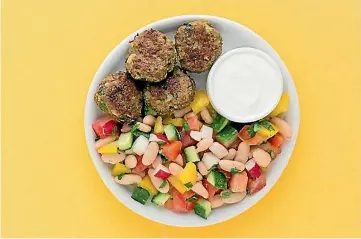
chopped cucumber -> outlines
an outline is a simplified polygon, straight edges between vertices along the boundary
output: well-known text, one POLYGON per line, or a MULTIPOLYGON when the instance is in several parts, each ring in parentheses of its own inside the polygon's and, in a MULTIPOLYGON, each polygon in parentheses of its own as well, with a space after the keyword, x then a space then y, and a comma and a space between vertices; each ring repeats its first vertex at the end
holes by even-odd
POLYGON ((175 141, 179 140, 180 137, 177 129, 173 124, 169 124, 164 127, 164 131, 168 140, 171 141, 175 141))
POLYGON ((214 171, 210 172, 207 178, 207 181, 211 184, 217 188, 226 190, 227 188, 227 181, 226 176, 222 173, 217 171, 214 171))
POLYGON ((120 150, 126 150, 130 148, 131 148, 133 141, 133 134, 130 132, 122 134, 119 137, 118 141, 117 142, 119 151, 120 150))
POLYGON ((184 149, 184 154, 185 152, 187 162, 196 162, 200 161, 200 159, 197 151, 195 147, 196 146, 192 146, 188 147, 184 149))
POLYGON ((194 212, 199 216, 205 219, 207 219, 209 215, 210 215, 212 210, 211 207, 211 203, 208 201, 204 199, 199 199, 201 200, 198 200, 194 207, 194 212))
POLYGON ((222 116, 221 115, 217 115, 213 122, 211 126, 215 131, 217 133, 219 133, 230 121, 222 116))
POLYGON ((219 142, 227 148, 234 143, 238 136, 238 131, 234 128, 231 126, 226 126, 224 129, 217 134, 216 139, 219 142))
POLYGON ((156 196, 155 195, 151 201, 155 204, 159 206, 163 206, 170 197, 170 194, 168 193, 158 193, 156 196))
POLYGON ((150 196, 149 190, 148 192, 147 190, 140 187, 136 187, 134 191, 133 192, 131 197, 136 201, 144 205, 149 198, 150 196))

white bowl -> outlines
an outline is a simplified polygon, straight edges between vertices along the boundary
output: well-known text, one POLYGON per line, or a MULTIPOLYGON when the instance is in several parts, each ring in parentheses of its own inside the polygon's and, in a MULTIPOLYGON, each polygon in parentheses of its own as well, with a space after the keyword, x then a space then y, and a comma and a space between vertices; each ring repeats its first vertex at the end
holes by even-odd
MULTIPOLYGON (((288 163, 296 141, 299 125, 299 107, 298 96, 292 78, 285 65, 276 52, 269 44, 258 35, 246 27, 230 20, 214 16, 198 15, 185 15, 164 19, 148 25, 131 34, 112 50, 103 62, 96 73, 91 83, 86 101, 85 110, 85 134, 88 147, 91 158, 100 176, 105 184, 116 197, 121 202, 131 210, 151 220, 168 225, 183 227, 195 227, 206 226, 218 223, 227 220, 240 214, 251 207, 267 194, 279 178, 288 163), (209 218, 205 220, 192 213, 186 214, 177 214, 149 203, 146 205, 142 205, 132 199, 130 190, 115 183, 113 178, 110 173, 110 165, 103 163, 94 147, 95 136, 93 131, 91 125, 101 113, 93 99, 94 94, 99 83, 108 73, 120 70, 124 70, 124 62, 129 42, 133 39, 135 35, 147 29, 152 28, 162 31, 174 39, 174 33, 179 26, 183 24, 198 19, 206 19, 210 21, 215 28, 219 31, 223 38, 223 53, 235 48, 244 47, 251 47, 259 49, 269 54, 277 63, 281 69, 284 81, 284 91, 288 92, 290 96, 290 105, 289 110, 286 115, 286 119, 292 127, 294 132, 291 140, 285 143, 282 148, 282 152, 275 161, 271 163, 266 173, 267 183, 266 187, 256 194, 252 196, 248 196, 242 201, 238 203, 213 210, 209 218)), ((205 85, 208 72, 200 74, 190 74, 195 80, 198 88, 205 89, 205 85)))

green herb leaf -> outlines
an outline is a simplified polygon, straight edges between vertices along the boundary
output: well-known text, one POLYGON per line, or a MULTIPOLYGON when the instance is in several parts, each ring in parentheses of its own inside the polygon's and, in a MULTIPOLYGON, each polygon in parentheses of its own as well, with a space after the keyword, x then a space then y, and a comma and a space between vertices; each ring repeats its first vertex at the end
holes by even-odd
POLYGON ((145 136, 147 138, 151 137, 150 136, 150 134, 146 133, 143 132, 138 130, 138 124, 134 124, 132 127, 131 132, 134 136, 139 137, 141 135, 145 136))
POLYGON ((260 128, 261 130, 261 124, 260 126, 259 122, 257 122, 253 124, 253 130, 254 132, 258 132, 259 130, 260 128))
POLYGON ((188 202, 192 202, 198 199, 199 198, 195 195, 192 196, 185 200, 188 202))
POLYGON ((114 136, 117 135, 118 129, 117 125, 115 125, 112 131, 112 135, 114 136))
POLYGON ((163 181, 159 188, 163 188, 167 185, 167 181, 165 180, 163 180, 163 181))
POLYGON ((268 152, 270 153, 269 154, 272 159, 274 159, 276 155, 274 151, 272 150, 268 152))
POLYGON ((99 102, 99 106, 102 111, 104 112, 108 112, 108 110, 107 106, 104 102, 100 101, 102 102, 99 102))
POLYGON ((236 168, 232 168, 231 171, 231 175, 235 175, 236 173, 240 172, 240 170, 236 168))
POLYGON ((101 95, 99 96, 104 95, 104 87, 102 86, 100 86, 98 90, 98 95, 101 95))
POLYGON ((274 130, 274 128, 273 128, 271 123, 267 120, 263 120, 265 119, 261 120, 257 123, 260 123, 258 124, 265 128, 269 130, 274 130))
POLYGON ((168 161, 168 160, 164 155, 160 154, 161 159, 163 164, 167 163, 168 161))
POLYGON ((256 133, 253 128, 253 125, 251 125, 247 130, 249 134, 249 139, 253 138, 256 134, 256 133))
POLYGON ((232 193, 231 191, 224 191, 221 193, 221 197, 224 199, 227 199, 231 197, 232 193))
POLYGON ((183 125, 183 129, 186 131, 190 130, 190 127, 188 123, 186 122, 184 122, 183 125))
POLYGON ((189 183, 183 184, 188 188, 192 188, 192 186, 193 186, 191 182, 187 182, 189 183))
POLYGON ((117 176, 118 180, 121 180, 125 174, 120 174, 117 176))
POLYGON ((216 164, 214 165, 209 169, 207 170, 210 172, 218 168, 216 167, 219 165, 216 164))

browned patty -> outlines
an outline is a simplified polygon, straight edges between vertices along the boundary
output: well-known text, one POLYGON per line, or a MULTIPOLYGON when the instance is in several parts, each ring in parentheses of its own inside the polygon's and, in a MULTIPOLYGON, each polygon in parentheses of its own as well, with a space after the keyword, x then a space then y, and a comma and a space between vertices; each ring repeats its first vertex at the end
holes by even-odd
POLYGON ((120 71, 118 72, 109 74, 101 81, 94 96, 94 100, 103 112, 108 113, 112 115, 121 121, 130 119, 134 119, 141 116, 142 104, 142 92, 137 89, 135 83, 129 78, 125 72, 120 71))
POLYGON ((196 86, 194 80, 177 67, 173 73, 173 75, 169 77, 163 82, 155 84, 148 84, 144 91, 145 104, 161 115, 166 115, 170 114, 175 110, 184 108, 190 104, 194 100, 195 90, 196 86))
POLYGON ((217 58, 222 52, 222 39, 220 34, 215 28, 211 26, 210 22, 205 20, 197 20, 181 26, 178 29, 175 34, 175 43, 178 55, 179 60, 182 67, 186 70, 193 72, 199 73, 208 70, 213 64, 217 58))
POLYGON ((172 71, 176 63, 176 52, 175 47, 170 38, 163 33, 154 29, 150 29, 143 32, 134 39, 130 44, 126 61, 125 66, 126 69, 134 79, 141 80, 145 80, 151 82, 158 82, 164 80, 166 77, 168 72, 172 71))

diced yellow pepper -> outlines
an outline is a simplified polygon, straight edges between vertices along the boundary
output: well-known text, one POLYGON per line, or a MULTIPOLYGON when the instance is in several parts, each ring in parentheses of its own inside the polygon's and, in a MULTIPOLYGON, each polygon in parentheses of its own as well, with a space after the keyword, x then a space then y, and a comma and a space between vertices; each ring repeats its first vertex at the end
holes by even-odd
POLYGON ((207 95, 204 91, 197 91, 195 94, 193 102, 190 104, 191 110, 192 108, 193 112, 198 113, 202 111, 203 109, 209 105, 209 99, 207 95))
POLYGON ((191 190, 186 187, 187 186, 184 186, 180 180, 175 176, 173 176, 173 175, 168 178, 169 183, 178 191, 182 194, 183 194, 189 190, 191 190))
POLYGON ((178 177, 180 180, 184 185, 190 183, 193 185, 196 183, 197 176, 197 172, 196 165, 192 162, 188 162, 183 170, 179 173, 178 177))
POLYGON ((283 93, 277 106, 276 107, 270 114, 271 117, 274 117, 278 115, 287 111, 288 109, 289 101, 289 97, 288 93, 283 93))
POLYGON ((177 127, 182 127, 184 122, 184 119, 182 118, 175 118, 173 119, 169 117, 165 118, 163 121, 164 125, 172 124, 177 127))
POLYGON ((279 132, 279 128, 275 125, 271 123, 269 124, 272 126, 273 130, 269 130, 264 127, 262 127, 256 132, 263 136, 268 137, 266 138, 270 138, 277 134, 279 132))
POLYGON ((98 149, 98 153, 105 154, 115 154, 119 153, 117 152, 118 150, 117 141, 110 143, 106 145, 105 145, 98 149))
POLYGON ((129 173, 132 171, 123 164, 121 163, 116 163, 113 167, 111 171, 111 175, 115 177, 116 176, 120 175, 121 174, 129 173))
POLYGON ((164 132, 164 127, 162 121, 162 119, 159 115, 155 121, 154 132, 154 133, 161 134, 165 133, 164 132))
POLYGON ((158 192, 154 185, 152 183, 149 176, 147 174, 138 184, 138 186, 142 188, 147 190, 148 191, 153 195, 156 195, 158 192))

